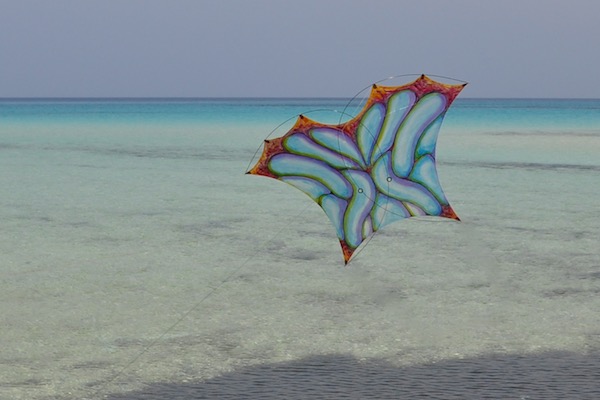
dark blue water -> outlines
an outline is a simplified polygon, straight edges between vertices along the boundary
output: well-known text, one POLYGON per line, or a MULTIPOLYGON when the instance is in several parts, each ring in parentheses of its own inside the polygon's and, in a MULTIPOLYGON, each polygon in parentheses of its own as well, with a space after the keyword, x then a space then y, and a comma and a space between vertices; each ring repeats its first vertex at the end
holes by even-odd
MULTIPOLYGON (((274 99, 250 98, 248 99, 70 99, 0 99, 0 123, 21 122, 71 122, 75 121, 135 123, 146 122, 237 122, 242 121, 279 123, 298 114, 322 109, 343 111, 351 99, 274 99)), ((448 129, 452 129, 455 125, 465 128, 526 127, 544 130, 549 128, 558 129, 567 127, 580 129, 585 128, 595 129, 600 125, 600 100, 588 99, 468 99, 458 98, 450 109, 445 125, 450 125, 448 129)))

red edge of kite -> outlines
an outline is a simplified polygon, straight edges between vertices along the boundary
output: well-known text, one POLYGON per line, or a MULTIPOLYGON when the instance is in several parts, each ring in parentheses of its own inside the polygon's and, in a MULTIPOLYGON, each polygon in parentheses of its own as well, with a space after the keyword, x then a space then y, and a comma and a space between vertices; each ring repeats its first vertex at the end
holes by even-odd
MULTIPOLYGON (((309 130, 318 127, 330 127, 338 129, 351 137, 355 131, 363 116, 370 108, 374 104, 380 102, 386 102, 389 97, 398 92, 407 89, 413 91, 419 99, 428 93, 437 92, 443 95, 447 98, 447 109, 466 85, 466 83, 462 84, 447 84, 435 81, 423 74, 413 82, 399 86, 385 86, 373 85, 371 92, 363 108, 358 115, 346 122, 339 125, 331 125, 320 123, 304 116, 300 115, 291 129, 284 136, 274 139, 265 141, 263 152, 254 167, 249 170, 247 174, 259 175, 279 179, 276 175, 272 173, 268 167, 269 161, 273 156, 285 152, 282 141, 293 133, 301 133, 308 135, 309 130)), ((448 218, 458 219, 453 210, 448 218)), ((346 251, 344 251, 344 256, 346 259, 346 251)))

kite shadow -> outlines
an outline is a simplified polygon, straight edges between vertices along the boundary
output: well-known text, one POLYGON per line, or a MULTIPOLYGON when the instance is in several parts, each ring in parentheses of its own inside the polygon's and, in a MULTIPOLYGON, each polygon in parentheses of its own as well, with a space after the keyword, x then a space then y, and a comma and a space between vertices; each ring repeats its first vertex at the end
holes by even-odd
POLYGON ((583 355, 566 352, 550 352, 532 355, 494 355, 476 358, 450 360, 424 365, 398 367, 379 360, 362 361, 350 356, 340 355, 316 356, 290 362, 261 365, 245 368, 204 381, 192 383, 162 383, 148 384, 144 390, 108 396, 109 400, 146 400, 169 399, 175 400, 226 399, 412 399, 420 398, 437 399, 585 399, 600 398, 600 354, 583 355))

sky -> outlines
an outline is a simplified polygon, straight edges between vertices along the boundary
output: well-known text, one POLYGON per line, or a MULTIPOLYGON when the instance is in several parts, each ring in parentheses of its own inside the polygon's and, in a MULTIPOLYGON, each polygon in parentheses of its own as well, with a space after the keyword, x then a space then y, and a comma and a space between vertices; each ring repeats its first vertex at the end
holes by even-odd
POLYGON ((194 0, 0 0, 0 97, 350 97, 372 83, 393 75, 425 73, 446 76, 469 82, 461 97, 501 97, 600 98, 600 0, 194 0))

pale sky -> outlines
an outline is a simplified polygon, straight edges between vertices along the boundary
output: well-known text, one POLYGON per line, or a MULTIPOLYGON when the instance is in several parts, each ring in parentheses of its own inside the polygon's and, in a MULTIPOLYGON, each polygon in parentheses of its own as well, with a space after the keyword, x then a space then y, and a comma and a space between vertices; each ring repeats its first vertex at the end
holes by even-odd
POLYGON ((443 75, 470 82, 461 97, 600 97, 600 0, 209 0, 0 0, 0 97, 348 97, 374 82, 393 75, 420 73, 443 75))

